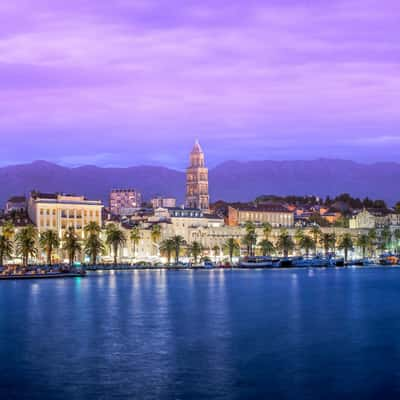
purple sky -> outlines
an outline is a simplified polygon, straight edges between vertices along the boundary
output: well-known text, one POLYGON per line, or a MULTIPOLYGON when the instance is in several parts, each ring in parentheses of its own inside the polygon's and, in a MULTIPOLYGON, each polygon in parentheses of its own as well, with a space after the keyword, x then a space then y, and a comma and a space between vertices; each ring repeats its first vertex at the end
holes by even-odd
POLYGON ((346 158, 365 162, 397 160, 400 152, 400 0, 260 0, 256 1, 96 0, 14 0, 0 2, 0 165, 43 159, 67 165, 91 164, 121 166, 144 164, 160 164, 181 169, 187 162, 187 154, 195 138, 199 138, 211 166, 228 159, 308 159, 324 157, 346 158))

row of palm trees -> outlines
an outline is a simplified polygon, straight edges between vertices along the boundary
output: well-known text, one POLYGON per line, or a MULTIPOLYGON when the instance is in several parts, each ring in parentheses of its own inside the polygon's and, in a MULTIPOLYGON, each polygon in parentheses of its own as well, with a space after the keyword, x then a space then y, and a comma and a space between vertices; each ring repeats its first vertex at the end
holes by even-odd
MULTIPOLYGON (((333 232, 322 232, 317 225, 307 229, 298 229, 292 238, 287 229, 282 229, 274 243, 271 239, 272 227, 269 223, 262 226, 262 236, 259 242, 256 227, 251 221, 245 225, 246 233, 241 241, 230 237, 221 247, 214 245, 213 249, 216 259, 218 253, 222 250, 228 255, 231 262, 235 255, 239 255, 242 247, 246 247, 246 254, 252 256, 258 251, 263 255, 281 254, 286 257, 294 251, 308 255, 312 252, 316 255, 318 248, 322 248, 326 254, 337 249, 343 250, 346 260, 349 252, 356 246, 360 249, 364 259, 367 254, 373 256, 377 249, 385 250, 391 247, 393 236, 397 245, 400 241, 400 229, 392 233, 389 228, 384 228, 379 234, 373 229, 354 238, 348 232, 339 237, 333 232)), ((48 230, 39 235, 33 224, 23 228, 16 233, 12 223, 6 223, 2 228, 2 232, 0 236, 0 266, 7 259, 11 258, 14 252, 21 257, 24 265, 28 264, 29 258, 38 256, 39 247, 46 255, 47 263, 51 265, 54 252, 60 248, 66 252, 70 265, 74 262, 78 254, 84 252, 94 265, 100 256, 106 253, 108 247, 112 253, 115 265, 117 263, 120 249, 125 246, 127 239, 124 232, 118 225, 111 223, 106 226, 104 241, 101 237, 101 227, 94 221, 84 227, 85 239, 80 239, 73 228, 68 228, 60 240, 56 231, 48 230)), ((187 255, 193 257, 195 264, 204 253, 204 249, 200 242, 193 242, 188 245, 182 236, 178 235, 166 239, 159 243, 161 238, 161 230, 160 225, 154 224, 151 230, 151 239, 159 254, 165 255, 170 265, 173 255, 176 265, 184 248, 187 255)), ((133 227, 129 235, 135 257, 139 243, 142 239, 141 230, 137 227, 133 227)))
POLYGON ((327 256, 330 252, 334 252, 338 249, 343 251, 345 259, 347 262, 349 252, 358 247, 361 251, 363 259, 368 255, 374 256, 377 249, 386 250, 390 248, 394 236, 396 245, 400 242, 400 230, 396 230, 392 233, 388 227, 384 228, 379 235, 374 228, 367 232, 354 237, 349 233, 345 233, 339 236, 334 232, 322 232, 319 226, 313 226, 308 229, 298 229, 293 237, 289 233, 286 229, 282 229, 274 244, 271 240, 272 227, 269 223, 262 226, 262 239, 258 243, 258 238, 256 232, 256 227, 253 223, 249 222, 245 224, 246 233, 241 241, 233 238, 228 239, 223 247, 227 252, 231 261, 234 255, 238 255, 243 245, 246 249, 246 254, 250 256, 254 255, 257 248, 263 256, 267 255, 278 254, 282 255, 286 257, 291 253, 295 251, 301 254, 303 250, 305 255, 309 256, 311 252, 317 255, 318 248, 322 248, 327 256))
MULTIPOLYGON (((83 240, 78 236, 74 228, 71 227, 66 230, 61 240, 56 231, 48 230, 38 234, 37 230, 32 224, 18 230, 15 234, 15 227, 8 222, 3 225, 0 237, 0 265, 3 265, 5 260, 12 258, 14 253, 18 256, 22 258, 22 263, 26 266, 30 258, 36 258, 40 249, 46 254, 47 264, 51 265, 54 254, 56 250, 61 249, 66 252, 69 263, 72 265, 76 259, 77 255, 83 251, 86 255, 90 257, 91 263, 95 264, 98 260, 99 256, 105 254, 107 247, 111 249, 114 257, 114 263, 117 263, 119 251, 125 244, 127 240, 124 231, 114 224, 108 224, 105 231, 105 241, 101 237, 101 227, 95 222, 91 222, 84 227, 85 239, 83 240)), ((141 239, 140 230, 135 226, 130 233, 130 238, 133 245, 135 254, 138 245, 141 239)), ((159 241, 161 234, 160 227, 154 224, 151 234, 152 239, 155 243, 159 241)))

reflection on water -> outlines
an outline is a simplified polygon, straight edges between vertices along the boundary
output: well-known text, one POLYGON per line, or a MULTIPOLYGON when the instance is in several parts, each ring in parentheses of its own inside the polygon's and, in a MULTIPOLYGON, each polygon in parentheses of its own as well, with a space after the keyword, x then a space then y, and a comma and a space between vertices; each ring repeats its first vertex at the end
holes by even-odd
POLYGON ((6 399, 101 399, 124 398, 301 398, 397 398, 400 393, 399 379, 400 351, 400 309, 397 305, 400 291, 400 269, 376 269, 350 270, 222 271, 143 271, 97 272, 84 279, 44 281, 0 282, 0 397, 6 399))

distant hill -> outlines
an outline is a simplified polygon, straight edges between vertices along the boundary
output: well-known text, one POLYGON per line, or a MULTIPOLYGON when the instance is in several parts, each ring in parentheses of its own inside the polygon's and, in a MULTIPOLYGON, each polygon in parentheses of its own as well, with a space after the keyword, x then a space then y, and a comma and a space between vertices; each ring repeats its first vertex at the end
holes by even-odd
MULTIPOLYGON (((378 163, 367 165, 343 160, 321 159, 310 161, 253 161, 247 162, 227 161, 210 170, 210 192, 212 200, 247 201, 264 194, 286 195, 290 194, 301 195, 313 194, 321 196, 332 196, 345 192, 357 197, 381 198, 392 204, 400 199, 400 163, 378 163)), ((0 168, 0 206, 12 195, 26 194, 33 189, 44 191, 54 191, 83 194, 90 198, 107 201, 109 191, 113 188, 133 187, 141 190, 146 199, 157 194, 176 196, 180 202, 184 199, 185 183, 185 176, 183 172, 162 167, 142 166, 123 168, 102 168, 94 166, 84 166, 76 168, 69 168, 43 161, 37 161, 29 164, 10 166, 0 168)))
POLYGON ((30 164, 11 166, 0 168, 0 204, 3 205, 12 194, 27 194, 33 189, 49 192, 59 192, 83 194, 89 198, 102 200, 108 203, 108 195, 111 189, 131 187, 141 190, 146 198, 158 194, 164 194, 183 198, 185 187, 185 178, 184 173, 161 167, 147 166, 141 166, 125 168, 102 168, 94 166, 84 166, 76 168, 63 167, 44 161, 37 161, 30 164))
POLYGON ((400 188, 398 183, 400 178, 400 164, 390 163, 361 164, 352 161, 329 159, 321 159, 309 161, 257 161, 243 162, 229 161, 219 165, 211 171, 210 177, 213 199, 242 200, 252 199, 260 194, 295 195, 306 195, 331 196, 349 192, 354 197, 369 197, 375 199, 382 199, 392 204, 400 200, 400 188))

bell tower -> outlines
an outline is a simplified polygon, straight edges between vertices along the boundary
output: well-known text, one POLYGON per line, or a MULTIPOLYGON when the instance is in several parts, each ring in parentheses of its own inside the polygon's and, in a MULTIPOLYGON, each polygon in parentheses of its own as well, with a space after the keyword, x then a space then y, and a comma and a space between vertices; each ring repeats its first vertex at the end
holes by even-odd
POLYGON ((190 164, 187 169, 186 198, 186 207, 200 209, 204 211, 209 211, 209 201, 208 178, 208 170, 205 166, 205 160, 203 151, 197 139, 190 154, 190 164))

